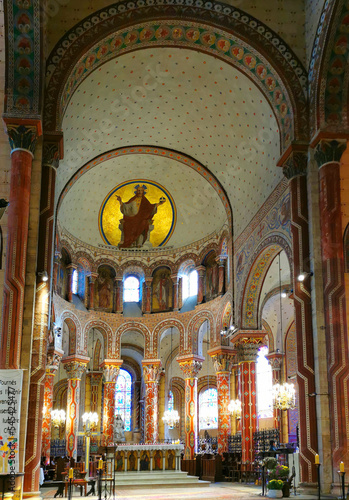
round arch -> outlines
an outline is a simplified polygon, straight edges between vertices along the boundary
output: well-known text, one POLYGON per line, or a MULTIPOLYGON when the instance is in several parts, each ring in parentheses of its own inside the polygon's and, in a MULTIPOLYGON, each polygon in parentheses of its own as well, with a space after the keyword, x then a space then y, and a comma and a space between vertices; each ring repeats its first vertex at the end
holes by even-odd
POLYGON ((78 318, 72 311, 66 311, 61 314, 60 320, 61 326, 65 321, 69 330, 69 348, 68 355, 74 354, 78 354, 85 355, 87 346, 85 343, 83 338, 81 324, 78 318))
POLYGON ((112 354, 113 358, 119 359, 121 351, 121 338, 124 333, 131 330, 135 330, 142 334, 144 338, 145 348, 145 358, 150 359, 152 358, 146 355, 149 351, 149 348, 151 336, 151 332, 146 326, 141 323, 134 321, 130 321, 120 326, 116 331, 115 336, 113 340, 112 347, 112 354))
POLYGON ((182 350, 182 354, 190 354, 191 352, 194 354, 198 354, 198 336, 201 325, 207 320, 209 324, 210 332, 210 344, 211 348, 215 339, 215 330, 216 322, 214 316, 211 311, 203 310, 194 315, 190 321, 187 328, 187 336, 183 345, 181 345, 182 350))
POLYGON ((95 328, 99 330, 104 340, 104 354, 105 358, 109 359, 113 358, 110 352, 110 347, 112 344, 112 338, 113 334, 112 330, 108 324, 101 320, 91 320, 85 324, 83 334, 84 340, 86 344, 86 351, 87 349, 87 344, 89 331, 93 328, 95 328))
POLYGON ((180 337, 179 347, 181 356, 182 352, 182 347, 184 339, 185 332, 185 328, 183 323, 178 320, 173 318, 174 319, 168 319, 164 320, 157 324, 152 333, 151 336, 150 352, 153 359, 158 359, 159 355, 160 339, 163 332, 169 328, 174 327, 178 330, 180 337))

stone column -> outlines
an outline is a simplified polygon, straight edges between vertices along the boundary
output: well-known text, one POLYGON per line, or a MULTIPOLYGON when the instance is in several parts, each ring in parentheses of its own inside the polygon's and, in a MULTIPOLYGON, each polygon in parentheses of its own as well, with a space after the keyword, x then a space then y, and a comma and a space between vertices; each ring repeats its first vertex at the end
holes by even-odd
POLYGON ((93 311, 94 307, 95 285, 95 282, 98 277, 98 273, 94 273, 92 271, 88 277, 89 283, 89 305, 88 309, 93 311))
POLYGON ((242 409, 241 416, 242 459, 242 463, 252 463, 254 460, 254 452, 253 433, 257 430, 256 381, 256 360, 259 348, 264 344, 265 332, 261 331, 257 332, 246 331, 242 331, 234 336, 233 341, 238 354, 240 373, 240 383, 241 405, 242 409))
POLYGON ((6 120, 7 131, 11 148, 11 168, 9 205, 7 210, 8 218, 7 246, 4 279, 4 291, 2 313, 0 369, 15 369, 20 367, 24 297, 25 278, 27 251, 29 212, 31 184, 31 172, 37 138, 41 133, 41 125, 39 121, 21 120, 22 124, 17 123, 6 120))
POLYGON ((121 314, 123 311, 123 281, 122 277, 117 277, 115 278, 116 288, 116 301, 115 312, 121 314))
POLYGON ((317 434, 316 402, 314 397, 309 397, 309 394, 316 392, 315 383, 315 373, 312 316, 310 279, 300 282, 297 278, 301 272, 309 272, 310 263, 309 242, 308 207, 307 182, 306 176, 307 168, 307 152, 294 148, 284 163, 283 168, 284 175, 289 179, 289 184, 291 200, 291 221, 293 264, 293 284, 295 319, 297 351, 297 377, 299 406, 301 409, 299 427, 301 482, 306 483, 314 483, 317 479, 314 457, 318 449, 317 434))
MULTIPOLYGON (((61 156, 62 146, 62 135, 60 134, 51 142, 45 140, 43 147, 40 212, 39 222, 36 289, 34 308, 34 324, 31 351, 31 366, 29 392, 25 463, 25 472, 23 489, 25 496, 33 496, 33 492, 37 492, 39 488, 40 465, 43 424, 43 410, 45 387, 46 363, 51 294, 54 228, 54 205, 56 170, 61 156), (43 280, 44 272, 47 276, 47 281, 43 280)), ((48 356, 52 359, 53 354, 49 352, 48 356)))
POLYGON ((178 311, 179 309, 179 291, 178 274, 176 273, 172 275, 171 274, 171 278, 173 283, 173 309, 174 311, 178 311))
POLYGON ((230 401, 230 379, 232 366, 236 356, 236 351, 230 347, 226 346, 219 346, 209 350, 208 353, 212 358, 214 366, 216 372, 217 384, 218 412, 218 453, 228 452, 228 439, 231 434, 231 417, 228 408, 230 401))
POLYGON ((161 360, 142 360, 143 371, 143 375, 145 386, 145 443, 151 444, 157 442, 158 438, 158 387, 160 375, 161 364, 161 360))
POLYGON ((75 264, 70 264, 67 266, 68 280, 68 292, 67 294, 69 303, 70 302, 72 302, 73 298, 72 288, 73 274, 77 267, 75 264))
MULTIPOLYGON (((272 381, 273 385, 277 384, 281 384, 281 367, 284 355, 280 353, 275 352, 269 353, 266 357, 271 365, 272 371, 272 381)), ((274 428, 279 430, 280 436, 280 441, 284 443, 288 441, 288 433, 286 436, 282 424, 282 411, 278 409, 274 408, 273 410, 274 428)))
POLYGON ((145 302, 144 307, 143 309, 145 314, 147 314, 151 313, 151 309, 152 305, 151 303, 152 293, 152 284, 153 278, 151 277, 147 277, 149 278, 145 278, 145 302))
POLYGON ((198 286, 197 303, 200 304, 202 303, 204 297, 205 281, 205 273, 206 269, 205 266, 201 265, 196 267, 196 269, 198 273, 198 286))
POLYGON ((62 362, 66 371, 68 380, 67 410, 66 411, 66 446, 67 456, 77 459, 77 442, 79 422, 80 391, 81 379, 84 372, 89 361, 89 358, 81 356, 78 357, 74 356, 70 356, 63 359, 62 362))
POLYGON ((224 293, 224 288, 225 282, 224 284, 225 272, 225 265, 226 257, 222 256, 220 256, 216 258, 216 262, 218 263, 219 269, 219 274, 218 291, 218 295, 222 296, 224 293))
POLYGON ((343 460, 348 474, 349 468, 349 452, 348 448, 349 430, 348 424, 349 418, 348 396, 349 392, 349 360, 344 271, 343 238, 341 207, 341 194, 340 161, 342 154, 346 148, 346 142, 322 140, 317 146, 315 152, 315 159, 319 167, 320 189, 320 214, 321 236, 322 270, 324 286, 324 301, 325 323, 328 371, 328 389, 330 405, 331 438, 332 452, 333 481, 338 481, 337 471, 339 462, 343 460))
POLYGON ((115 392, 117 380, 121 366, 123 362, 122 360, 105 360, 102 365, 103 370, 104 386, 103 416, 103 433, 105 446, 111 446, 114 442, 114 429, 115 407, 115 392))
POLYGON ((197 451, 197 437, 198 433, 197 428, 197 424, 198 420, 197 415, 197 376, 202 367, 204 359, 203 357, 196 355, 190 355, 186 356, 181 356, 176 358, 185 377, 185 447, 184 458, 187 460, 194 459, 195 452, 197 451))

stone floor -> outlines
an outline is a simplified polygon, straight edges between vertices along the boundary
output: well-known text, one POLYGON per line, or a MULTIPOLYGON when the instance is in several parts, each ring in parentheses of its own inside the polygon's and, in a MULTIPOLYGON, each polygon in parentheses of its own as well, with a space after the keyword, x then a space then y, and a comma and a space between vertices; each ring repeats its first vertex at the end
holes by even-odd
MULTIPOLYGON (((226 482, 220 483, 212 483, 209 487, 203 488, 183 488, 177 489, 173 488, 167 489, 155 489, 157 488, 120 490, 116 486, 115 497, 102 493, 102 500, 134 500, 197 500, 210 499, 214 500, 241 499, 258 499, 261 495, 261 487, 257 486, 226 482)), ((44 500, 48 500, 54 497, 55 489, 42 487, 41 492, 44 500)), ((299 500, 316 500, 317 496, 298 494, 295 496, 292 492, 290 499, 299 500)), ((79 491, 74 488, 73 495, 74 500, 85 498, 80 496, 79 491)), ((98 500, 98 496, 91 496, 86 498, 93 500, 98 500)))

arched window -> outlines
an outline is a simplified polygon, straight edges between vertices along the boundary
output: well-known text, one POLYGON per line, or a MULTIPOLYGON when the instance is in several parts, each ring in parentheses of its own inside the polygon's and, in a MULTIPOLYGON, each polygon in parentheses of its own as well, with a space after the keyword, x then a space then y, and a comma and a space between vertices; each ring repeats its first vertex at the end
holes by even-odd
POLYGON ((72 292, 73 294, 77 294, 78 292, 78 272, 75 268, 73 271, 72 280, 72 292))
POLYGON ((213 388, 209 388, 204 391, 201 391, 199 397, 199 429, 214 429, 218 428, 218 410, 217 393, 217 389, 213 388))
POLYGON ((173 392, 171 391, 169 391, 168 396, 168 410, 170 411, 174 410, 174 399, 173 392))
POLYGON ((140 298, 140 283, 139 279, 134 276, 130 276, 125 279, 124 283, 124 287, 123 296, 124 302, 139 302, 140 298))
POLYGON ((268 353, 268 348, 265 346, 260 348, 257 358, 257 369, 256 373, 257 389, 257 413, 259 418, 269 418, 273 416, 272 382, 272 369, 266 357, 268 353))
POLYGON ((182 300, 184 301, 186 298, 191 297, 197 295, 198 289, 198 274, 196 270, 192 270, 189 274, 185 275, 182 276, 182 300))
POLYGON ((132 390, 132 380, 131 376, 128 371, 121 369, 120 370, 116 385, 115 398, 115 415, 119 414, 124 422, 125 427, 125 431, 131 431, 131 412, 132 390))

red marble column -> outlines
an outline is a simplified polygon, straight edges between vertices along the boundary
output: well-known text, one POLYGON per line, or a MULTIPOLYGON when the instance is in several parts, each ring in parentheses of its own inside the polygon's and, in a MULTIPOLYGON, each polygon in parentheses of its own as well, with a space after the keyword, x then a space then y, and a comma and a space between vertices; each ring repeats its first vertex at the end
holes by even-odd
POLYGON ((152 361, 154 360, 148 361, 142 361, 143 371, 143 377, 145 385, 145 443, 152 444, 158 441, 158 388, 159 380, 160 376, 161 362, 160 360, 152 361))
POLYGON ((34 323, 31 354, 31 367, 29 389, 28 414, 25 460, 25 471, 23 491, 27 497, 39 490, 39 484, 42 436, 43 428, 43 409, 45 388, 46 362, 55 359, 54 364, 58 367, 60 355, 51 351, 47 355, 47 348, 50 308, 50 299, 52 270, 54 231, 54 203, 56 171, 60 157, 62 137, 60 133, 54 142, 48 142, 45 137, 43 149, 41 189, 38 248, 36 289, 34 309, 34 323), (48 281, 43 281, 42 277, 44 273, 48 276, 48 281))
MULTIPOLYGON (((281 383, 281 368, 282 362, 284 355, 280 353, 274 352, 270 353, 266 356, 272 368, 272 380, 273 385, 281 383)), ((282 411, 276 408, 273 409, 274 428, 279 430, 280 436, 280 442, 286 442, 282 438, 282 411)))
POLYGON ((219 274, 218 291, 218 295, 223 295, 224 293, 224 287, 225 269, 225 265, 226 257, 224 257, 220 256, 216 258, 216 262, 218 263, 219 269, 219 274))
POLYGON ((307 182, 306 178, 307 162, 307 153, 295 150, 288 157, 283 166, 284 175, 289 179, 289 184, 291 200, 291 221, 293 264, 293 284, 297 353, 297 376, 299 403, 301 409, 299 427, 301 481, 305 483, 314 483, 317 479, 316 469, 314 463, 314 456, 318 449, 317 434, 316 402, 314 397, 309 397, 309 394, 316 392, 315 383, 315 375, 312 317, 310 278, 300 283, 297 278, 301 272, 310 272, 308 209, 307 182))
POLYGON ((197 376, 202 367, 204 359, 203 357, 195 355, 191 355, 187 356, 181 356, 176 358, 185 377, 185 441, 184 460, 190 460, 194 459, 195 452, 197 451, 197 438, 198 434, 197 425, 198 420, 197 413, 197 376))
POLYGON ((179 291, 178 274, 176 273, 172 275, 171 274, 171 278, 173 283, 173 309, 174 311, 178 311, 179 309, 179 297, 178 293, 179 291))
POLYGON ((8 222, 7 245, 4 281, 4 290, 2 316, 0 365, 1 369, 19 368, 21 351, 24 296, 26 262, 27 256, 28 227, 31 184, 31 171, 37 137, 41 132, 39 121, 19 120, 24 124, 15 123, 5 120, 10 143, 12 151, 11 156, 11 166, 10 189, 8 213, 8 222))
POLYGON ((204 297, 205 279, 205 273, 206 269, 205 266, 201 265, 197 267, 196 268, 196 269, 198 273, 198 286, 197 303, 200 304, 202 303, 204 297))
POLYGON ((44 405, 43 410, 42 433, 42 439, 41 456, 46 457, 46 462, 48 465, 50 458, 51 432, 51 412, 53 408, 53 394, 54 378, 59 366, 60 360, 64 352, 58 349, 49 351, 47 358, 46 374, 44 382, 44 405))
POLYGON ((104 443, 106 447, 114 444, 114 430, 115 408, 115 394, 116 384, 120 369, 123 362, 122 360, 105 360, 102 365, 103 370, 104 382, 103 418, 103 427, 104 443))
POLYGON ((230 347, 226 346, 219 346, 208 351, 208 353, 212 358, 216 372, 217 382, 218 412, 218 453, 228 452, 228 439, 231 434, 231 416, 228 410, 228 406, 230 402, 230 380, 232 367, 236 357, 236 351, 230 347))
POLYGON ((63 359, 62 362, 67 373, 68 383, 67 405, 66 416, 66 446, 67 456, 77 459, 77 443, 79 419, 80 391, 81 378, 86 369, 89 359, 81 356, 78 357, 70 356, 63 359))
POLYGON ((123 281, 122 277, 117 277, 115 278, 116 286, 116 303, 115 312, 118 313, 122 313, 123 309, 123 281))
POLYGON ((256 360, 259 348, 264 344, 265 332, 261 331, 257 332, 245 331, 247 332, 241 332, 234 336, 233 340, 237 353, 239 361, 241 406, 242 410, 241 415, 242 460, 242 463, 246 463, 251 464, 254 460, 254 446, 253 437, 254 433, 257 429, 257 414, 256 397, 257 393, 256 386, 256 360))
POLYGON ((95 282, 98 277, 98 273, 92 273, 92 271, 88 277, 89 283, 89 310, 93 310, 94 308, 94 304, 95 286, 95 282))
POLYGON ((340 159, 346 147, 346 142, 332 141, 321 141, 315 152, 315 158, 319 166, 320 188, 320 213, 322 262, 324 289, 324 299, 326 338, 330 408, 333 477, 337 479, 338 462, 343 461, 348 473, 349 461, 349 452, 348 448, 349 430, 348 424, 349 418, 348 398, 349 390, 349 357, 344 272, 343 235, 341 210, 340 159))
POLYGON ((152 284, 153 278, 151 277, 149 278, 145 278, 145 302, 144 313, 147 314, 151 313, 152 303, 152 284))

